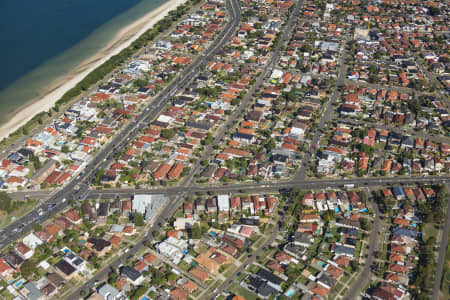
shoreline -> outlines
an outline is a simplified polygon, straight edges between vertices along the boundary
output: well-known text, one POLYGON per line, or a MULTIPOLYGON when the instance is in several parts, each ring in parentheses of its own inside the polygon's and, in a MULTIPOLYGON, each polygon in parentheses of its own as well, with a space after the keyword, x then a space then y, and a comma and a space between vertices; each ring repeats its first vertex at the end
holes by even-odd
POLYGON ((41 89, 42 96, 31 100, 8 115, 6 122, 0 125, 0 140, 6 138, 30 120, 37 114, 41 112, 50 110, 59 99, 92 71, 105 62, 111 57, 119 53, 145 32, 150 29, 160 20, 167 16, 168 12, 174 9, 188 0, 169 0, 169 1, 154 9, 117 32, 109 43, 93 55, 86 59, 72 70, 41 89))

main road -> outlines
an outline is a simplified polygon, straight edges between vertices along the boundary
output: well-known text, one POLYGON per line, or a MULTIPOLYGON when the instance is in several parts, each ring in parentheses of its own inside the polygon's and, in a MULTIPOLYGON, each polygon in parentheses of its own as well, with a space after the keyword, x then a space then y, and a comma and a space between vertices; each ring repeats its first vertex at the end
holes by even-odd
MULTIPOLYGON (((126 253, 121 254, 118 258, 113 261, 98 272, 84 284, 66 298, 70 300, 80 299, 82 291, 88 291, 96 282, 105 280, 111 270, 117 268, 128 260, 139 251, 145 247, 144 243, 153 239, 153 234, 158 231, 162 223, 165 223, 169 217, 173 215, 181 202, 183 201, 183 196, 186 190, 174 196, 168 197, 168 201, 160 214, 156 217, 146 235, 126 253)), ((160 110, 165 107, 171 95, 172 95, 186 84, 212 56, 219 51, 232 36, 240 24, 240 9, 238 0, 226 0, 227 11, 229 11, 230 21, 225 27, 214 44, 206 50, 202 56, 197 59, 194 64, 187 68, 188 72, 184 77, 172 82, 163 93, 166 98, 161 99, 157 107, 160 110), (191 72, 193 76, 186 76, 191 72)), ((150 122, 157 114, 149 115, 144 119, 144 122, 150 122)), ((84 191, 82 197, 91 196, 90 191, 84 191)), ((128 139, 124 143, 128 141, 128 139)))

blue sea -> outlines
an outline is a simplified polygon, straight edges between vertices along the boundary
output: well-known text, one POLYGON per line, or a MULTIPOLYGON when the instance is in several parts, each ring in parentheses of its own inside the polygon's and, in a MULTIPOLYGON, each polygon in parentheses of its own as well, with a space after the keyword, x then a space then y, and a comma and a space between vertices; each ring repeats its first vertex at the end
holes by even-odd
POLYGON ((29 101, 42 95, 42 89, 50 84, 57 78, 67 73, 106 45, 117 32, 122 28, 166 2, 166 0, 0 0, 0 63, 1 67, 0 78, 0 122, 4 122, 10 114, 29 101))

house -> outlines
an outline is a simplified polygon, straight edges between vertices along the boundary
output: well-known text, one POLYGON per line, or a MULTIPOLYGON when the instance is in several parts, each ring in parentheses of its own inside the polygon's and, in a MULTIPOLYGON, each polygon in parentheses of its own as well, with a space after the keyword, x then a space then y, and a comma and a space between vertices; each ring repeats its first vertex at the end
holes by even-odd
POLYGON ((88 238, 87 242, 91 245, 91 248, 97 252, 102 253, 102 254, 111 250, 111 242, 109 241, 107 241, 101 238, 88 238))
POLYGON ((34 251, 29 247, 22 242, 19 242, 15 248, 19 255, 24 259, 28 259, 32 257, 34 253, 34 251))
POLYGON ((378 300, 399 300, 403 299, 406 293, 405 290, 401 289, 400 287, 396 287, 388 283, 381 283, 377 288, 373 290, 372 294, 372 298, 378 300))
POLYGON ((398 186, 394 186, 392 190, 395 198, 397 199, 395 200, 404 200, 405 198, 405 194, 402 187, 398 186))
POLYGON ((97 217, 100 219, 106 219, 110 213, 109 211, 110 207, 110 203, 108 202, 101 202, 98 207, 97 213, 97 217))
POLYGON ((330 289, 336 284, 337 280, 328 275, 324 273, 322 273, 322 275, 317 279, 317 283, 328 289, 330 289))
POLYGON ((69 278, 73 275, 76 270, 76 268, 74 267, 65 260, 63 259, 62 259, 54 266, 67 278, 69 278))
POLYGON ((128 266, 126 266, 122 268, 121 267, 120 274, 123 276, 127 279, 127 281, 136 286, 140 285, 143 282, 144 278, 141 273, 132 267, 128 266))
POLYGON ((32 300, 38 300, 43 299, 43 295, 44 296, 41 292, 34 284, 30 282, 26 282, 21 290, 21 293, 27 297, 27 299, 32 300))
POLYGON ((340 245, 336 243, 332 245, 332 252, 339 256, 340 255, 344 255, 353 258, 355 249, 353 248, 341 245, 340 245))
POLYGON ((195 258, 195 262, 196 262, 207 270, 209 273, 217 275, 219 274, 219 270, 220 266, 225 264, 230 263, 228 257, 216 251, 216 249, 212 248, 209 248, 207 252, 203 253, 202 253, 195 258))
POLYGON ((208 213, 217 213, 217 203, 216 198, 208 198, 206 202, 206 208, 208 213))
POLYGON ((252 144, 255 140, 255 138, 253 134, 248 134, 240 132, 236 132, 232 134, 232 139, 240 143, 248 144, 252 144))
POLYGON ((273 295, 277 294, 277 290, 269 285, 267 282, 258 276, 256 276, 250 275, 247 280, 248 282, 248 287, 249 289, 260 297, 265 299, 268 298, 273 295))
POLYGON ((230 199, 228 195, 218 195, 217 197, 218 212, 228 213, 230 209, 230 199))
POLYGON ((392 234, 395 235, 404 236, 413 239, 415 239, 417 235, 417 231, 413 230, 414 229, 409 229, 401 227, 396 227, 392 230, 392 234))
POLYGON ((165 196, 160 194, 134 194, 132 201, 132 210, 143 215, 146 222, 147 222, 155 215, 162 205, 165 200, 165 196))
POLYGON ((64 280, 61 276, 54 272, 52 273, 50 273, 46 276, 48 280, 51 284, 57 288, 61 286, 64 282, 64 280))
POLYGON ((24 261, 25 260, 16 253, 12 251, 9 251, 4 257, 7 263, 11 266, 17 270, 19 270, 21 265, 24 261))
POLYGON ((122 294, 122 292, 120 292, 114 287, 107 283, 106 283, 102 285, 97 289, 97 293, 106 300, 124 300, 126 299, 125 295, 122 294))
POLYGON ((190 202, 184 202, 183 205, 183 209, 185 216, 188 216, 193 214, 194 212, 194 203, 190 202))
POLYGON ((174 300, 186 300, 188 297, 188 291, 185 290, 177 287, 176 287, 171 290, 170 291, 170 298, 174 300))
POLYGON ((48 283, 48 284, 41 288, 41 292, 46 296, 49 297, 57 293, 57 290, 55 286, 50 283, 48 283))
POLYGON ((306 258, 306 254, 308 249, 302 246, 296 245, 292 244, 294 243, 289 243, 284 246, 283 251, 290 256, 295 258, 305 260, 306 258))
POLYGON ((37 247, 43 243, 34 233, 31 233, 29 234, 22 239, 23 243, 28 247, 32 249, 36 249, 37 247))
POLYGON ((313 243, 313 240, 309 234, 302 232, 295 231, 293 236, 292 239, 293 244, 298 246, 302 246, 306 248, 310 247, 313 243))
POLYGON ((43 182, 56 168, 56 161, 52 159, 49 159, 36 173, 32 176, 31 181, 32 184, 37 185, 43 182))
POLYGON ((266 269, 260 268, 256 275, 267 282, 268 285, 273 288, 279 292, 282 290, 281 285, 283 282, 283 280, 279 277, 268 271, 266 269))
POLYGON ((204 270, 198 266, 197 266, 193 268, 188 272, 191 274, 196 277, 199 281, 203 283, 207 280, 209 276, 208 272, 204 270))
POLYGON ((72 210, 67 211, 64 215, 66 218, 74 224, 78 224, 81 223, 82 220, 79 214, 75 209, 70 209, 72 210))
POLYGON ((10 276, 12 276, 15 271, 14 270, 5 260, 5 259, 0 257, 0 275, 1 277, 6 278, 10 276))

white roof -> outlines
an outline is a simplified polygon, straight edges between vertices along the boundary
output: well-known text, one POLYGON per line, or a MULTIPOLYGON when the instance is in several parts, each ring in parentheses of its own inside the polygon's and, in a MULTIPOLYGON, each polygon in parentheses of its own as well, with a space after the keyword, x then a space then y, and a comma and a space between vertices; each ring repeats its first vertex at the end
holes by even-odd
POLYGON ((50 264, 46 261, 45 260, 39 263, 41 264, 39 264, 44 270, 48 270, 46 269, 50 268, 50 264))
POLYGON ((172 117, 165 115, 160 115, 157 120, 158 121, 165 123, 170 123, 173 119, 172 117))
POLYGON ((132 202, 132 207, 135 211, 140 213, 144 215, 148 207, 151 209, 152 202, 156 201, 157 202, 162 202, 164 195, 160 195, 142 194, 136 194, 138 195, 134 195, 132 202))
POLYGON ((174 223, 173 225, 176 230, 183 230, 187 229, 192 228, 193 224, 198 223, 192 218, 177 218, 174 223))
POLYGON ((229 196, 227 195, 218 195, 218 205, 219 211, 229 211, 230 207, 230 203, 229 196))
POLYGON ((271 78, 276 79, 282 78, 280 77, 283 75, 283 71, 276 69, 274 70, 273 71, 271 77, 271 78))
POLYGON ((188 246, 188 244, 186 240, 183 240, 172 237, 168 237, 165 241, 167 243, 176 247, 181 250, 186 249, 188 246))
POLYGON ((29 234, 23 238, 23 243, 27 246, 32 249, 34 249, 38 246, 44 243, 33 233, 31 233, 29 234))

